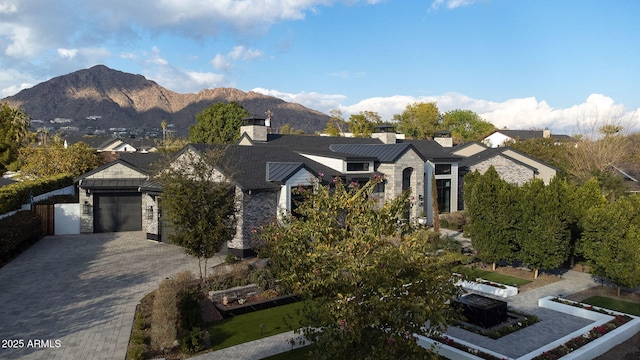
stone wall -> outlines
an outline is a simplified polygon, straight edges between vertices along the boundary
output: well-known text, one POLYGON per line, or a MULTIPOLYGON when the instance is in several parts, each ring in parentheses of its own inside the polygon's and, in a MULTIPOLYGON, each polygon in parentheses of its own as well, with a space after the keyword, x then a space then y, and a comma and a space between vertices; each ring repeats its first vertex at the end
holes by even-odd
POLYGON ((402 193, 403 171, 408 168, 412 168, 413 170, 411 175, 410 184, 412 192, 412 206, 410 215, 413 219, 419 217, 423 209, 417 205, 418 199, 424 198, 424 162, 415 151, 411 150, 406 152, 394 163, 386 163, 380 164, 377 170, 385 175, 386 180, 385 189, 385 200, 395 199, 402 193))
POLYGON ((252 191, 251 193, 243 191, 237 188, 236 195, 240 204, 237 215, 237 232, 233 239, 227 245, 229 253, 241 257, 245 257, 251 254, 251 250, 254 246, 253 239, 255 232, 260 226, 268 224, 276 219, 278 208, 278 194, 274 191, 252 191))
POLYGON ((535 175, 533 169, 513 161, 503 156, 495 156, 475 165, 470 168, 470 172, 477 170, 483 174, 488 170, 490 166, 494 166, 501 179, 513 184, 516 184, 520 186, 534 179, 535 175))

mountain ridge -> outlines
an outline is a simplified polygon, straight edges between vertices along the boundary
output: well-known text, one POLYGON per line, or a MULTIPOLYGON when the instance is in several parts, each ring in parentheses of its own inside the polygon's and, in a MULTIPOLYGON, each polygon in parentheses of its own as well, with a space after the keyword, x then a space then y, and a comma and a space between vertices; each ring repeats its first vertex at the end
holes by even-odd
POLYGON ((178 135, 186 135, 190 125, 195 124, 195 116, 214 102, 237 102, 253 115, 262 116, 270 109, 272 114, 272 127, 277 128, 288 123, 294 128, 309 133, 322 130, 330 116, 296 103, 290 103, 280 99, 250 91, 246 92, 233 88, 223 88, 203 89, 197 93, 181 94, 165 88, 141 75, 127 73, 109 68, 104 65, 97 65, 88 69, 84 69, 56 77, 1 100, 13 107, 20 107, 33 119, 48 121, 56 118, 73 119, 70 124, 81 129, 86 127, 142 129, 158 129, 163 119, 174 126, 178 135), (88 118, 100 116, 99 122, 88 118))

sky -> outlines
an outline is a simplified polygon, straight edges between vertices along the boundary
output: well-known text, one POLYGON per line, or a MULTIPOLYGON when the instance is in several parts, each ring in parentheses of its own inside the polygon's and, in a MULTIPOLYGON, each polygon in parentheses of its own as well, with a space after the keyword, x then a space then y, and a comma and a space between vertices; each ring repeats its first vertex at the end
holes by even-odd
POLYGON ((52 78, 100 64, 125 72, 142 75, 168 89, 180 93, 196 93, 206 88, 229 87, 270 95, 326 113, 340 109, 344 118, 362 111, 376 111, 385 122, 414 102, 436 102, 441 113, 457 109, 472 110, 499 128, 520 129, 551 129, 553 133, 585 133, 593 124, 613 122, 640 131, 640 3, 636 0, 150 0, 0 0, 0 99, 52 78))

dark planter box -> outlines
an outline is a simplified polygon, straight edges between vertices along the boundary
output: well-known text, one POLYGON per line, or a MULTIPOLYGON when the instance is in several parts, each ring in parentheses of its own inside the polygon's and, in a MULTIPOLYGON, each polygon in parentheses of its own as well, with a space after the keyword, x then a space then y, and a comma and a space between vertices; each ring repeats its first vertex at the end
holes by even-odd
POLYGON ((467 319, 466 322, 485 328, 489 328, 493 326, 497 325, 506 321, 508 317, 507 312, 507 302, 490 298, 476 294, 471 294, 466 296, 454 299, 457 304, 462 310, 463 316, 467 319))

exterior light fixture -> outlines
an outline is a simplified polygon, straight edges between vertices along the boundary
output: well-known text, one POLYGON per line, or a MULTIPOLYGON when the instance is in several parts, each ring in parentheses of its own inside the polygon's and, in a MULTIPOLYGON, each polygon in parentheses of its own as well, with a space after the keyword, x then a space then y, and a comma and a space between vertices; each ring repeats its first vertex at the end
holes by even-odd
POLYGON ((92 214, 92 205, 88 202, 90 201, 86 200, 85 201, 83 205, 83 213, 84 215, 88 215, 92 214))

